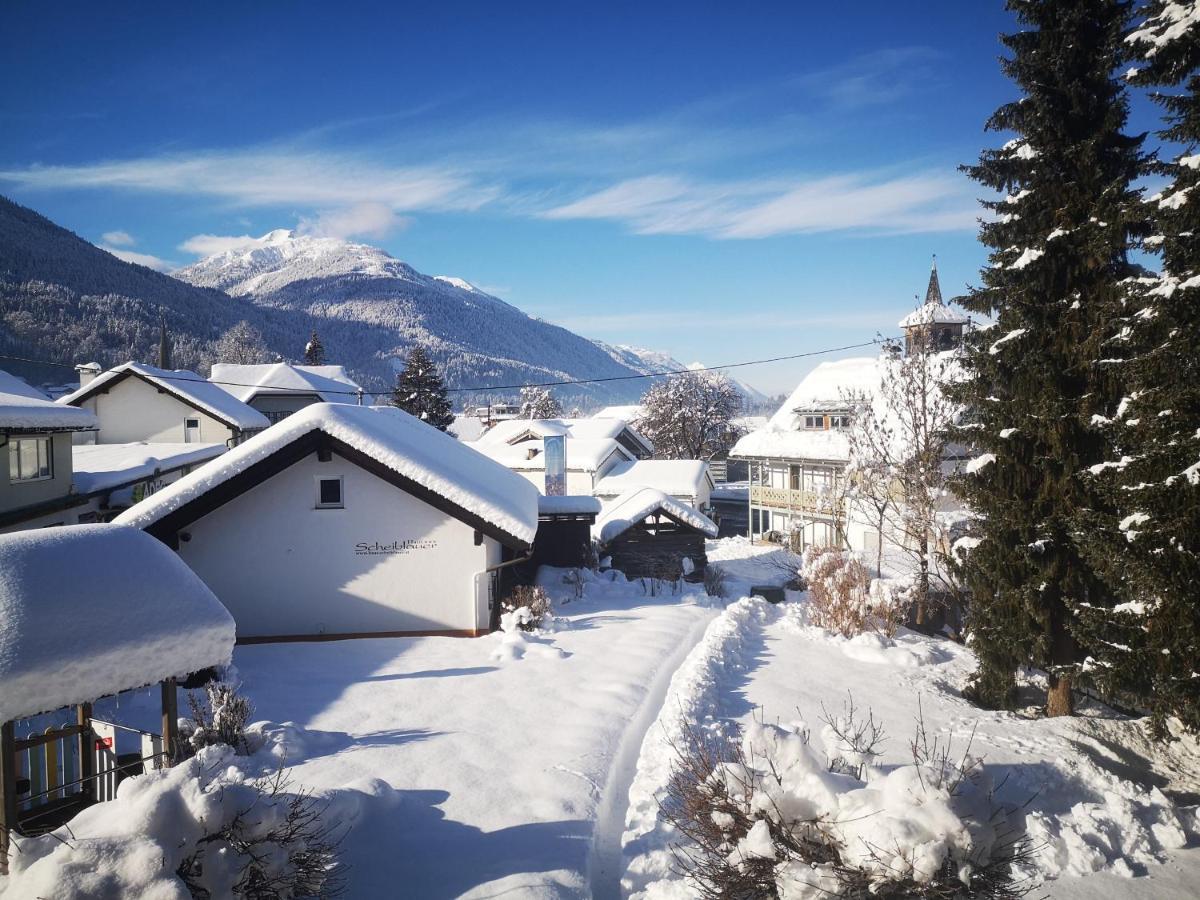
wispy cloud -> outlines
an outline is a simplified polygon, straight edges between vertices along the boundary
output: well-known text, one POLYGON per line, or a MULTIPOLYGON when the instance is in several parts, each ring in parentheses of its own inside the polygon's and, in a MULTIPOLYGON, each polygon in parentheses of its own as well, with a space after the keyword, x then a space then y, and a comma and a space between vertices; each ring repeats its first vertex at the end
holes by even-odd
POLYGON ((174 264, 159 257, 149 254, 135 252, 110 246, 97 245, 103 250, 124 261, 148 267, 159 271, 166 272, 176 268, 174 264))
POLYGON ((126 231, 120 230, 106 232, 100 236, 102 241, 109 245, 121 247, 132 246, 137 243, 136 239, 126 231))
POLYGON ((920 89, 927 89, 939 78, 936 64, 945 55, 925 45, 886 49, 857 56, 835 65, 801 74, 794 79, 794 84, 810 94, 823 98, 832 105, 843 110, 851 110, 891 103, 920 89))
POLYGON ((314 217, 302 217, 299 226, 300 232, 323 237, 343 238, 358 237, 381 239, 407 224, 408 220, 400 216, 387 204, 376 202, 363 202, 347 208, 325 211, 314 217))
POLYGON ((239 206, 258 207, 296 204, 320 208, 348 207, 365 203, 383 203, 398 212, 421 210, 472 210, 494 198, 497 189, 476 183, 461 173, 432 166, 390 166, 349 153, 317 152, 281 148, 200 152, 75 165, 35 166, 0 171, 0 179, 28 189, 111 189, 220 198, 239 206))
POLYGON ((553 219, 602 219, 620 222, 642 234, 701 234, 720 239, 746 239, 788 234, 859 230, 881 233, 911 233, 967 230, 976 226, 977 206, 965 181, 953 173, 931 171, 908 176, 866 171, 807 179, 772 178, 721 183, 697 182, 674 176, 656 176, 627 180, 563 205, 546 210, 540 215, 553 219))
POLYGON ((178 245, 179 250, 199 256, 208 256, 220 253, 251 247, 262 243, 260 238, 245 234, 238 236, 234 236, 207 234, 197 234, 178 245))

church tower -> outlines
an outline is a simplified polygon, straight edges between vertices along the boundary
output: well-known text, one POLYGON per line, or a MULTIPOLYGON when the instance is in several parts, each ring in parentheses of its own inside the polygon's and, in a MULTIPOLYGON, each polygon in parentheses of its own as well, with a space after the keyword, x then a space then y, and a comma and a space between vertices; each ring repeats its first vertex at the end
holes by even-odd
POLYGON ((899 326, 905 333, 905 353, 934 351, 939 352, 953 349, 961 344, 964 326, 968 323, 968 317, 952 310, 944 304, 934 255, 924 303, 899 322, 899 326))

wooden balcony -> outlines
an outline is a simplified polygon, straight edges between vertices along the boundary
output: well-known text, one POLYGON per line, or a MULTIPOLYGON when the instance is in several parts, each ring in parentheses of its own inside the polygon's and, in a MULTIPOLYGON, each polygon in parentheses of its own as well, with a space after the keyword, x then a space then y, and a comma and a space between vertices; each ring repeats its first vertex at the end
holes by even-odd
POLYGON ((750 500, 753 505, 775 509, 801 511, 815 514, 830 515, 833 511, 833 505, 829 497, 819 495, 813 491, 782 488, 759 485, 750 485, 750 500))

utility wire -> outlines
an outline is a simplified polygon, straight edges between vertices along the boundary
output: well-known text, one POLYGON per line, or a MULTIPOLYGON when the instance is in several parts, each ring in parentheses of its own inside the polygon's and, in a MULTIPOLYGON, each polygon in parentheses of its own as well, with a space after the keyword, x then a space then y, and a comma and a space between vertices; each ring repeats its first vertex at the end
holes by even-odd
MULTIPOLYGON (((674 376, 699 371, 718 371, 799 359, 883 344, 889 339, 878 337, 869 341, 849 345, 769 358, 737 362, 728 364, 586 379, 561 380, 500 385, 446 388, 448 393, 478 393, 514 390, 524 388, 584 385, 674 376)), ((165 370, 158 370, 154 377, 166 380, 233 387, 255 388, 279 393, 332 394, 351 396, 388 396, 393 391, 327 390, 278 386, 256 383, 245 383, 166 374, 160 374, 165 370)), ((75 365, 17 356, 0 354, 0 360, 63 368, 75 370, 75 365)), ((121 371, 122 366, 100 372, 96 378, 121 371)))

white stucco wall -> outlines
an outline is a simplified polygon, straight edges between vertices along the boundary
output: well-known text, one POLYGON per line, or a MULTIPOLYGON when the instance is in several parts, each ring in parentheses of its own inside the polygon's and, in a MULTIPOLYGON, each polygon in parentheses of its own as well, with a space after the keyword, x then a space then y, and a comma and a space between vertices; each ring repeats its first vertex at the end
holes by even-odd
POLYGON ((99 394, 83 402, 80 406, 93 412, 100 422, 100 432, 86 434, 84 441, 99 443, 122 443, 138 441, 184 443, 184 418, 198 418, 200 422, 200 435, 196 442, 216 443, 229 441, 233 436, 233 431, 218 420, 193 408, 170 395, 135 377, 127 377, 111 388, 108 393, 99 394))
MULTIPOLYGON (((578 470, 568 470, 566 480, 566 495, 592 496, 596 479, 592 473, 578 470)), ((545 494, 545 470, 514 470, 532 483, 541 493, 545 494)))
POLYGON ((488 536, 476 547, 472 528, 400 490, 336 455, 324 464, 313 454, 185 528, 191 540, 180 542, 179 553, 233 613, 239 637, 402 631, 455 631, 485 629, 488 624, 489 577, 479 573, 500 560, 500 545, 488 536), (315 509, 318 476, 342 475, 345 509, 315 509), (405 542, 418 542, 404 550, 405 542))

